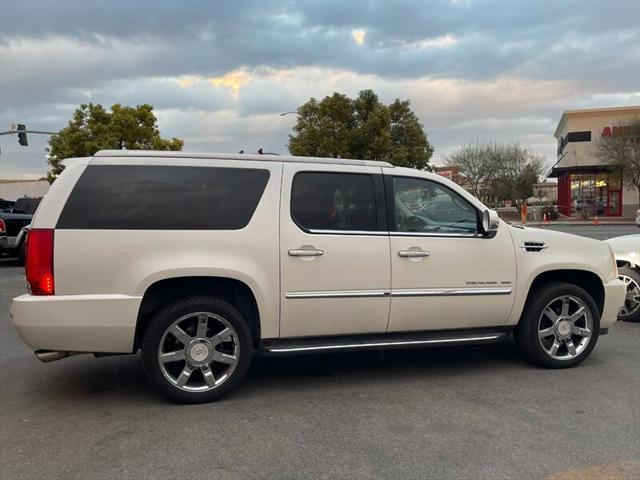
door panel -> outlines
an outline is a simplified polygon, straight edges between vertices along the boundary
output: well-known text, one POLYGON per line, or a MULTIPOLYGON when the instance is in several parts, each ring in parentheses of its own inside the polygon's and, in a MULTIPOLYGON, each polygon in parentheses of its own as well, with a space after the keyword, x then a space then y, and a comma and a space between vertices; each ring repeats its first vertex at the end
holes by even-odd
POLYGON ((281 233, 280 257, 281 267, 281 316, 280 337, 288 337, 377 332, 384 332, 388 323, 390 278, 389 241, 385 225, 380 225, 377 206, 382 198, 373 175, 381 176, 381 169, 377 167, 355 167, 351 170, 359 174, 347 173, 350 167, 330 165, 314 165, 285 163, 283 176, 280 229, 281 233), (355 178, 335 177, 328 174, 344 174, 355 178), (311 171, 320 175, 308 175, 311 171), (370 187, 372 194, 365 193, 370 187))
POLYGON ((387 182, 390 191, 388 197, 394 211, 395 223, 392 227, 391 242, 392 286, 389 331, 401 331, 463 328, 502 325, 507 319, 513 303, 515 288, 515 252, 510 234, 503 225, 492 239, 479 236, 473 225, 475 210, 470 204, 467 210, 463 199, 443 185, 423 179, 412 181, 387 182))

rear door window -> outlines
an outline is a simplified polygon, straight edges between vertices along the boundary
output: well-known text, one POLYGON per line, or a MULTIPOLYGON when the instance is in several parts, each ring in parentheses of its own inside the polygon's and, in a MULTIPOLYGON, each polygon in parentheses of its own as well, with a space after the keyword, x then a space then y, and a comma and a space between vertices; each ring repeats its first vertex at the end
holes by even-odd
POLYGON ((326 172, 301 172, 296 174, 293 180, 291 202, 291 215, 296 224, 304 230, 313 232, 318 231, 373 231, 378 230, 378 225, 376 207, 376 197, 374 189, 374 176, 369 174, 338 173, 326 172))
POLYGON ((61 229, 201 230, 235 230, 243 228, 248 224, 266 187, 269 177, 269 171, 264 169, 177 166, 120 165, 89 165, 82 174, 63 209, 56 228, 61 229))

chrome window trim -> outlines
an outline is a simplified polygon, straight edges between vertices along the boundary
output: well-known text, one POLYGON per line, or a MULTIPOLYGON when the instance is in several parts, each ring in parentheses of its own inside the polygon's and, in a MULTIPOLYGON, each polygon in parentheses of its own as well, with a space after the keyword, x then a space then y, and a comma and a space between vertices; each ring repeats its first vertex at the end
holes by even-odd
POLYGON ((390 346, 417 345, 434 344, 444 344, 456 342, 473 342, 495 340, 504 336, 504 334, 495 334, 491 335, 472 337, 456 337, 437 339, 415 340, 400 340, 396 341, 390 340, 375 342, 343 344, 292 347, 279 347, 267 348, 268 351, 276 353, 312 351, 349 349, 358 348, 364 348, 390 346))
POLYGON ((314 234, 321 234, 344 235, 358 235, 381 236, 386 236, 390 233, 386 231, 369 231, 347 230, 333 230, 313 229, 309 229, 308 232, 314 234))
POLYGON ((454 296, 476 296, 499 295, 508 295, 512 294, 512 288, 491 288, 481 287, 479 288, 418 289, 404 290, 373 290, 351 291, 313 291, 287 292, 284 298, 291 299, 341 298, 377 298, 390 296, 393 297, 431 297, 454 296))
POLYGON ((482 238, 486 236, 479 233, 434 233, 412 232, 380 231, 369 231, 347 230, 333 230, 309 229, 306 233, 315 234, 348 235, 386 236, 420 237, 441 237, 482 238))
POLYGON ((393 231, 388 233, 392 236, 398 236, 421 237, 454 237, 475 238, 484 237, 485 235, 478 233, 437 233, 415 232, 399 232, 393 231))

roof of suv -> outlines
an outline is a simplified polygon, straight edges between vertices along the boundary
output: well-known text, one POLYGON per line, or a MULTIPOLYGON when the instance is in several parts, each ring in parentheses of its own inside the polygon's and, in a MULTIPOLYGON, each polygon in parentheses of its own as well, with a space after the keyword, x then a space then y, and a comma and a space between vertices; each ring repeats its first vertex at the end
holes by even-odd
POLYGON ((261 161, 284 162, 307 163, 352 165, 387 167, 394 167, 390 163, 382 161, 351 159, 295 156, 285 155, 261 154, 196 153, 190 152, 168 151, 142 150, 102 150, 95 153, 94 157, 152 157, 175 158, 192 158, 205 159, 228 160, 244 160, 261 161))

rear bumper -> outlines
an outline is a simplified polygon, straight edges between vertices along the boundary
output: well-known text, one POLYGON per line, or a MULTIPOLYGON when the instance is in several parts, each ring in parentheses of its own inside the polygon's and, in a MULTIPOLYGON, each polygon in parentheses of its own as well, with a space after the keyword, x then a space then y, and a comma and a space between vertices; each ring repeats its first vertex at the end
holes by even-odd
POLYGON ((133 343, 138 312, 142 296, 114 295, 65 295, 43 296, 24 295, 14 298, 11 307, 11 318, 15 328, 26 344, 34 350, 52 350, 82 352, 128 353, 133 352, 133 343))
POLYGON ((600 328, 608 328, 616 322, 619 310, 622 306, 624 304, 626 292, 626 288, 623 282, 617 279, 613 279, 608 283, 604 284, 604 306, 600 322, 600 328))
POLYGON ((18 244, 17 239, 19 237, 4 236, 0 236, 0 250, 12 250, 16 248, 18 244))

